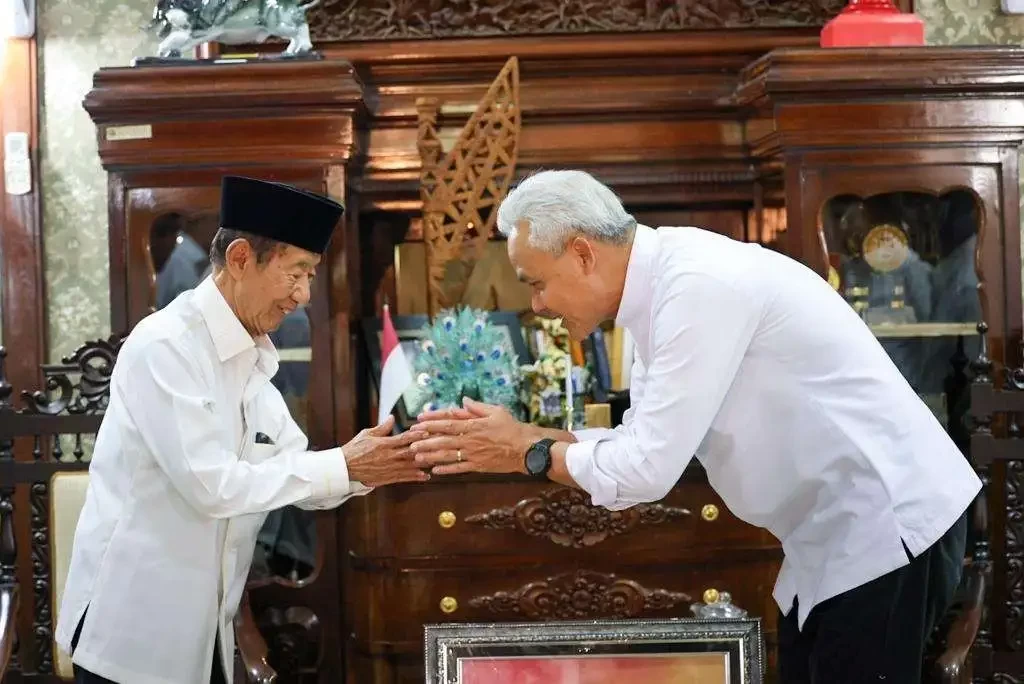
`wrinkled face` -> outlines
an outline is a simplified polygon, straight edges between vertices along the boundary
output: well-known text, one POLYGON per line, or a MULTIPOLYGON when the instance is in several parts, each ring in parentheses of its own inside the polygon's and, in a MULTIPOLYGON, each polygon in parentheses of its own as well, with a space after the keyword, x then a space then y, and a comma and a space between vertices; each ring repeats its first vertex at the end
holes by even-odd
POLYGON ((583 341, 600 323, 605 316, 597 295, 600 291, 593 247, 586 238, 578 237, 571 238, 563 253, 557 256, 533 247, 528 243, 529 225, 521 224, 507 246, 509 258, 520 280, 530 286, 532 291, 531 304, 533 311, 539 315, 549 317, 561 317, 572 339, 583 341))
POLYGON ((256 338, 277 329, 286 316, 300 306, 309 303, 315 270, 322 257, 318 255, 290 245, 283 245, 272 253, 268 261, 261 264, 257 263, 256 254, 245 240, 238 240, 227 249, 227 265, 232 274, 234 282, 234 301, 236 313, 246 330, 256 338))

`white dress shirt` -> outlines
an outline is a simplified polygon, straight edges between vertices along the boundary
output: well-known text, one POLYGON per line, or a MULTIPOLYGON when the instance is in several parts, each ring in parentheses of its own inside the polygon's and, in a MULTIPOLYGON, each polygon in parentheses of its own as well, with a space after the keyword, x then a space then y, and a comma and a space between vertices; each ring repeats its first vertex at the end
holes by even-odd
POLYGON ((278 390, 269 381, 278 368, 277 352, 266 336, 255 341, 244 329, 210 278, 138 324, 123 344, 112 377, 109 403, 93 451, 87 497, 79 520, 55 638, 67 653, 80 618, 86 616, 73 661, 91 672, 113 680, 135 684, 195 684, 209 681, 215 635, 220 632, 221 661, 231 681, 235 638, 231 624, 247 577, 258 532, 268 512, 293 503, 307 509, 335 507, 352 495, 370 490, 350 480, 341 448, 307 452, 307 438, 293 420, 278 390), (256 443, 258 431, 274 443, 256 443))
POLYGON ((970 465, 852 308, 819 275, 787 256, 696 228, 637 226, 617 322, 629 330, 636 343, 630 408, 620 426, 596 439, 574 443, 567 449, 567 470, 598 506, 619 509, 664 498, 695 454, 706 471, 710 483, 736 517, 769 531, 781 541, 785 556, 773 597, 787 615, 798 596, 800 627, 814 605, 909 563, 905 547, 916 556, 937 541, 967 508, 982 486, 970 465))

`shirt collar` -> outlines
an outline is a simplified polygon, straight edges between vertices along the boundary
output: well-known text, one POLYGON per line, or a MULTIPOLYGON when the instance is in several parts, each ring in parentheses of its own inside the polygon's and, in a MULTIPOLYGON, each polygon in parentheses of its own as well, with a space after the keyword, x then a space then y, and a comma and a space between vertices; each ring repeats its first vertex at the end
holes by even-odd
POLYGON ((654 271, 654 261, 657 254, 657 238, 655 230, 647 226, 638 224, 634 233, 622 296, 615 321, 617 325, 628 328, 633 336, 643 335, 647 329, 646 322, 649 321, 651 300, 650 281, 654 271))
POLYGON ((276 349, 267 334, 255 339, 247 332, 215 283, 212 276, 207 276, 195 289, 195 302, 212 337, 219 361, 223 363, 254 347, 258 351, 257 366, 269 377, 273 377, 279 366, 279 357, 276 349))

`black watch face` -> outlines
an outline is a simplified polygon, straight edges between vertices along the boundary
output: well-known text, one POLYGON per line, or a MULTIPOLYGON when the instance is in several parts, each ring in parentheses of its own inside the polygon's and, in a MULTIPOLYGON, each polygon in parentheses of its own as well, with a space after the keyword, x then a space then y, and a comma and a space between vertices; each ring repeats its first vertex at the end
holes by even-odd
POLYGON ((533 475, 537 475, 542 474, 546 471, 550 457, 546 449, 534 446, 528 450, 526 457, 526 468, 529 473, 533 475))

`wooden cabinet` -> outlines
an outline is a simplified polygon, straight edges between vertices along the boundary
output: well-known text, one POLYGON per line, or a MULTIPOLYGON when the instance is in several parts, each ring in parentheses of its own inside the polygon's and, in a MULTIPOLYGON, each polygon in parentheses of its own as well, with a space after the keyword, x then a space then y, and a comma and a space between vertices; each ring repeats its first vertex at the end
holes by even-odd
POLYGON ((663 501, 616 512, 591 506, 587 495, 565 487, 517 478, 462 478, 436 481, 423 486, 392 486, 347 506, 345 537, 349 681, 422 681, 422 624, 429 623, 693 616, 690 606, 728 591, 736 604, 765 619, 766 641, 774 648, 776 611, 771 594, 782 553, 772 535, 735 519, 705 482, 702 470, 694 464, 663 501))
MULTIPOLYGON (((763 179, 781 179, 788 219, 784 249, 828 277, 873 329, 890 356, 965 452, 970 452, 965 419, 970 406, 966 383, 971 363, 983 359, 977 323, 986 322, 988 355, 1000 373, 1019 366, 1022 324, 1019 148, 1024 138, 1024 50, 997 48, 860 50, 779 50, 749 66, 737 91, 737 103, 746 108, 748 138, 763 179)), ((987 597, 987 616, 973 652, 975 681, 1016 681, 1021 672, 1022 590, 1024 579, 1019 571, 1021 469, 994 467, 988 488, 988 539, 974 540, 991 546, 992 584, 987 597)))
MULTIPOLYGON (((808 31, 734 32, 684 42, 664 35, 575 38, 571 50, 558 39, 479 40, 461 52, 445 41, 421 41, 404 53, 383 43, 327 47, 325 60, 101 70, 85 105, 98 125, 101 158, 110 178, 112 321, 125 331, 153 307, 154 269, 149 227, 156 212, 177 208, 200 214, 216 211, 218 178, 229 171, 294 182, 347 201, 347 219, 333 242, 310 308, 309 379, 305 423, 315 446, 343 443, 371 419, 370 397, 358 323, 394 294, 394 246, 417 237, 414 220, 419 211, 414 102, 419 94, 442 97, 441 128, 456 130, 510 51, 519 51, 523 82, 522 175, 539 166, 587 168, 612 184, 638 218, 656 224, 693 222, 786 251, 851 291, 850 302, 900 328, 891 348, 967 357, 978 317, 987 321, 990 352, 997 363, 1015 362, 1021 334, 1020 234, 1017 148, 1024 137, 1024 54, 1015 49, 769 50, 815 43, 808 31), (913 253, 931 275, 956 247, 961 260, 949 263, 960 305, 938 307, 932 274, 927 294, 916 283, 887 280, 913 253), (886 275, 862 297, 860 278, 875 261, 886 275), (949 243, 954 218, 976 246, 949 243), (884 224, 897 229, 877 234, 866 256, 865 233, 884 224)), ((520 478, 437 478, 423 486, 390 486, 316 517, 316 558, 308 576, 263 578, 251 595, 253 608, 284 681, 422 682, 422 625, 428 622, 690 615, 690 604, 723 592, 764 622, 772 672, 777 609, 770 596, 781 557, 779 541, 731 516, 694 462, 665 500, 618 513, 592 507, 581 493, 520 478)), ((990 612, 995 649, 1017 649, 1019 581, 1004 555, 1020 552, 1013 521, 1019 477, 999 471, 993 477, 991 501, 997 581, 990 612)), ((962 365, 941 363, 921 370, 922 386, 954 433, 962 412, 956 384, 966 372, 962 365)))

